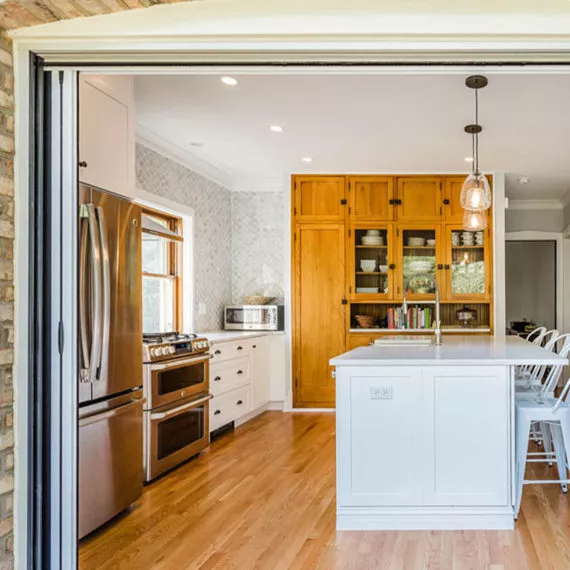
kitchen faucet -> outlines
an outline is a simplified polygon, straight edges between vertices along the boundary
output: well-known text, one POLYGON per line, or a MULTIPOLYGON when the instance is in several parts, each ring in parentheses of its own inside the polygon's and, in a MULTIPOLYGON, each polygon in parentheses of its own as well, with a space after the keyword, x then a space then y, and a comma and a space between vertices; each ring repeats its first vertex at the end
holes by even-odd
POLYGON ((435 281, 435 323, 434 340, 434 344, 438 346, 442 344, 442 336, 440 314, 440 294, 437 279, 435 281))

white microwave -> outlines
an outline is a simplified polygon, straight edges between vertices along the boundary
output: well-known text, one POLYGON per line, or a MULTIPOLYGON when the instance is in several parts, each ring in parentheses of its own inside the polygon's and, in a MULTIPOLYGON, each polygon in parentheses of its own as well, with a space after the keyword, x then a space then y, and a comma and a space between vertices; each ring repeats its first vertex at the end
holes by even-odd
POLYGON ((284 330, 284 305, 241 305, 239 306, 226 306, 224 310, 224 329, 229 330, 260 331, 280 331, 284 330))

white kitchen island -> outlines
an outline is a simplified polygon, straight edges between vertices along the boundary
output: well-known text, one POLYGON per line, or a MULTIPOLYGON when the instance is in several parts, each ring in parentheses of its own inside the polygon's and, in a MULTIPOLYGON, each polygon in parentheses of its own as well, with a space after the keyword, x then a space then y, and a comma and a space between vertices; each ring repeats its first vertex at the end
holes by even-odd
POLYGON ((549 365, 565 363, 565 359, 516 337, 468 336, 445 336, 442 346, 377 346, 361 347, 332 359, 330 363, 336 367, 337 530, 464 529, 510 529, 514 528, 513 511, 514 366, 539 362, 549 365))

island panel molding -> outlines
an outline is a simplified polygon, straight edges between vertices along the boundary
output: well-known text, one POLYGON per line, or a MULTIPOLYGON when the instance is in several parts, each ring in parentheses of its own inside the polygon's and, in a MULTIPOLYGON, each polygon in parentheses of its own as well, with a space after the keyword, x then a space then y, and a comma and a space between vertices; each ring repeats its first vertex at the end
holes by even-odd
POLYGON ((328 367, 316 360, 326 360, 338 354, 339 341, 330 328, 336 326, 339 308, 337 303, 342 303, 344 346, 354 347, 367 344, 379 336, 402 330, 393 322, 392 311, 403 304, 404 292, 410 308, 405 330, 411 334, 424 333, 433 328, 433 307, 436 281, 439 286, 442 305, 442 322, 444 334, 460 333, 455 313, 465 305, 477 312, 469 334, 493 334, 493 242, 492 213, 488 212, 488 227, 483 234, 464 233, 462 225, 463 211, 460 205, 460 193, 465 176, 430 174, 415 175, 319 174, 319 175, 292 175, 291 204, 292 233, 293 397, 294 407, 334 407, 334 389, 328 367), (312 258, 317 254, 299 238, 301 232, 317 232, 319 228, 330 229, 331 223, 341 229, 343 244, 337 243, 338 233, 329 248, 318 247, 318 260, 312 258), (299 281, 299 275, 311 275, 315 282, 299 281), (314 315, 318 315, 320 328, 314 326, 314 315), (373 328, 362 328, 361 323, 366 326, 373 321, 373 328), (311 351, 302 346, 320 347, 311 351), (324 267, 333 275, 325 275, 324 267), (309 371, 304 371, 303 359, 309 371))

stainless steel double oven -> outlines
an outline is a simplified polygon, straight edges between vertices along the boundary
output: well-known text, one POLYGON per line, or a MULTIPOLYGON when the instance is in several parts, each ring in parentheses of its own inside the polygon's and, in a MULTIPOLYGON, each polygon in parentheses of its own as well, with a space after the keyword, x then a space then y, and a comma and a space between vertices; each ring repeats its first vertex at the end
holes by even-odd
POLYGON ((197 454, 209 445, 209 366, 210 354, 202 352, 194 355, 174 357, 144 364, 144 394, 145 398, 144 419, 144 461, 145 481, 149 481, 197 454))

